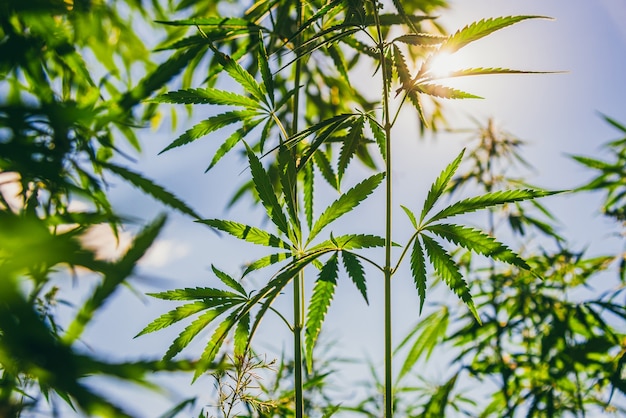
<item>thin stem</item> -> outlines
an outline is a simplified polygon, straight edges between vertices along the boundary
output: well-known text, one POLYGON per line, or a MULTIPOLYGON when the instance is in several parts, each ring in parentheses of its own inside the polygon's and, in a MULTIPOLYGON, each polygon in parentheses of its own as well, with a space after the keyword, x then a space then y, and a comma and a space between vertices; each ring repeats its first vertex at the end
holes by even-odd
POLYGON ((383 104, 386 156, 386 206, 385 247, 384 284, 384 295, 385 353, 385 392, 384 396, 385 410, 385 418, 393 418, 393 392, 392 369, 392 337, 391 296, 391 280, 393 272, 391 267, 392 243, 392 187, 391 128, 388 86, 390 79, 387 70, 384 39, 381 29, 378 7, 378 1, 374 0, 373 4, 378 43, 377 47, 379 53, 382 72, 383 86, 383 104))
MULTIPOLYGON (((304 272, 300 271, 294 279, 293 288, 293 312, 294 318, 293 322, 294 342, 294 370, 295 414, 296 418, 303 418, 304 414, 303 387, 302 352, 302 341, 304 310, 302 301, 304 300, 304 272)), ((292 134, 298 133, 299 106, 301 67, 303 61, 299 60, 295 64, 294 84, 296 88, 293 99, 293 109, 292 134)), ((296 6, 297 12, 297 28, 302 27, 302 2, 298 1, 296 6)), ((302 37, 299 33, 295 40, 295 49, 298 50, 302 42, 302 37)), ((296 157, 297 147, 292 149, 294 159, 296 157)), ((297 181, 294 181, 294 187, 297 187, 297 181)), ((294 195, 297 195, 297 190, 294 190, 294 195)))

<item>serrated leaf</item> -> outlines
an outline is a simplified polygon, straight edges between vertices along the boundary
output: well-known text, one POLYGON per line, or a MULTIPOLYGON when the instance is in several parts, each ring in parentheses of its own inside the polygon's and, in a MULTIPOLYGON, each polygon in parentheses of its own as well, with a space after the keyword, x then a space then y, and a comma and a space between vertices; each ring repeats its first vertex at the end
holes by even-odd
POLYGON ((244 122, 244 126, 243 126, 231 134, 220 147, 216 151, 210 164, 205 171, 206 173, 217 164, 221 159, 224 156, 238 143, 247 135, 257 126, 264 120, 262 119, 255 120, 244 122))
POLYGON ((452 258, 435 240, 424 234, 420 234, 430 261, 434 268, 435 273, 444 280, 448 286, 466 305, 477 321, 477 322, 482 323, 477 312, 469 289, 460 272, 458 267, 452 258))
POLYGON ((267 215, 283 234, 289 235, 289 226, 286 218, 279 203, 270 179, 267 173, 257 157, 246 143, 246 147, 253 181, 258 194, 261 201, 266 210, 267 215))
POLYGON ((240 239, 256 244, 261 245, 278 248, 291 249, 290 245, 278 237, 259 228, 232 221, 216 219, 207 219, 205 220, 199 220, 196 222, 205 224, 225 232, 240 239))
POLYGON ((150 100, 151 102, 181 104, 207 104, 222 105, 244 107, 250 109, 261 109, 259 102, 249 97, 241 95, 228 91, 211 88, 190 88, 173 91, 160 95, 150 100))
POLYGON ((283 261, 293 255, 290 253, 275 253, 261 258, 247 265, 245 270, 242 276, 245 276, 251 272, 260 269, 277 263, 283 261))
POLYGON ((303 197, 305 216, 308 228, 311 230, 314 216, 314 176, 313 165, 307 163, 302 170, 303 197))
POLYGON ((350 278, 362 295, 366 303, 369 305, 367 294, 366 282, 365 275, 362 265, 360 261, 356 256, 351 253, 346 251, 341 252, 343 264, 350 278))
POLYGON ((161 186, 154 183, 141 175, 126 168, 105 162, 100 162, 100 164, 108 169, 112 172, 118 175, 164 204, 181 212, 189 215, 195 218, 201 218, 191 207, 189 207, 186 203, 179 199, 173 194, 161 186))
POLYGON ((309 251, 312 251, 323 248, 344 249, 348 249, 350 250, 355 249, 368 248, 383 247, 385 244, 385 239, 382 237, 372 235, 360 234, 349 234, 336 237, 335 236, 333 241, 328 240, 309 249, 309 251))
POLYGON ((343 141, 339 157, 337 172, 338 182, 339 184, 350 161, 356 153, 360 144, 363 140, 364 117, 360 117, 351 125, 350 130, 347 136, 343 141))
POLYGON ((170 360, 180 352, 203 330, 214 320, 224 312, 229 307, 221 307, 213 310, 209 310, 201 315, 182 331, 172 343, 164 355, 163 360, 170 360))
POLYGON ((214 51, 216 60, 223 66, 225 71, 250 94, 257 100, 266 104, 269 105, 266 98, 264 89, 257 83, 253 76, 237 63, 234 59, 212 47, 211 49, 214 51))
POLYGON ((215 304, 208 301, 198 301, 180 306, 158 317, 141 330, 134 338, 168 327, 173 324, 198 312, 215 306, 215 304))
POLYGON ((369 126, 372 131, 375 140, 381 153, 383 160, 386 160, 386 138, 385 133, 383 129, 377 121, 373 117, 368 117, 369 126))
POLYGON ((536 71, 516 70, 504 68, 498 68, 480 67, 478 68, 470 68, 458 70, 452 72, 443 78, 453 78, 470 76, 485 75, 515 74, 551 74, 555 72, 536 71))
POLYGON ((543 16, 528 16, 512 16, 484 19, 473 23, 459 30, 448 38, 442 45, 440 49, 451 53, 460 49, 468 44, 484 37, 496 31, 527 19, 550 19, 543 16))
POLYGON ((554 195, 562 191, 549 191, 529 189, 520 189, 516 190, 510 190, 498 191, 475 197, 462 200, 451 205, 443 209, 423 224, 428 225, 435 221, 454 216, 471 212, 503 204, 527 200, 554 195))
POLYGON ((194 288, 186 288, 176 289, 155 293, 147 293, 149 296, 165 300, 183 300, 206 299, 213 299, 217 298, 228 299, 241 299, 241 296, 236 293, 220 289, 203 287, 196 287, 194 288))
POLYGON ((407 34, 396 37, 392 42, 400 42, 412 45, 419 46, 431 46, 438 45, 445 41, 448 38, 444 36, 426 33, 414 33, 412 34, 407 34))
MULTIPOLYGON (((237 324, 237 318, 239 315, 239 310, 232 313, 217 326, 205 348, 197 364, 196 370, 194 374, 194 381, 202 374, 206 372, 214 360, 225 340, 231 328, 237 324)), ((247 315, 247 312, 241 316, 247 315)))
POLYGON ((482 97, 471 94, 460 90, 445 86, 433 84, 425 83, 421 83, 413 86, 412 85, 412 89, 425 94, 436 97, 448 99, 482 99, 482 97))
POLYGON ((319 169, 322 176, 331 186, 337 190, 339 190, 339 181, 337 176, 334 172, 330 163, 325 153, 321 151, 318 151, 313 154, 313 160, 319 169))
POLYGON ((413 370, 415 365, 424 354, 424 358, 427 362, 434 350, 441 342, 445 337, 448 329, 449 319, 449 310, 445 305, 443 308, 429 315, 420 321, 417 325, 396 348, 396 352, 408 344, 413 337, 415 341, 411 347, 399 372, 397 380, 398 382, 408 373, 413 370))
POLYGON ((427 280, 425 259, 423 250, 418 238, 416 237, 412 250, 410 261, 412 274, 420 300, 419 314, 421 315, 426 296, 427 280))
POLYGON ((420 217, 420 225, 427 214, 445 191, 450 181, 454 175, 460 164, 464 155, 465 149, 463 149, 459 154, 440 174, 431 187, 427 195, 420 217))
POLYGON ((321 270, 315 284, 309 305, 306 322, 305 344, 307 353, 306 360, 308 369, 312 371, 313 349, 319 335, 321 327, 331 302, 334 295, 338 273, 338 259, 337 254, 335 252, 321 270))
POLYGON ((261 74, 263 81, 265 89, 269 97, 271 106, 274 106, 275 101, 274 90, 274 81, 269 67, 268 58, 267 52, 260 31, 259 33, 259 47, 257 57, 261 74))
POLYGON ((297 235, 300 236, 300 219, 298 215, 298 201, 297 188, 298 180, 295 157, 294 153, 284 147, 279 149, 277 159, 279 170, 279 178, 284 198, 284 200, 291 223, 297 231, 297 235))
POLYGON ((416 229, 418 228, 418 224, 417 223, 416 218, 412 211, 411 211, 406 207, 402 205, 400 205, 408 217, 414 228, 416 229))
POLYGON ((342 195, 335 201, 322 213, 310 232, 307 244, 325 227, 336 219, 352 210, 372 193, 382 181, 384 177, 384 173, 380 173, 372 176, 355 186, 342 195))
POLYGON ((250 315, 251 314, 247 313, 241 317, 237 323, 234 334, 234 354, 236 358, 240 359, 245 356, 249 341, 250 331, 250 315))
POLYGON ((229 29, 241 29, 246 28, 257 32, 263 28, 245 19, 241 18, 208 17, 201 18, 185 19, 170 21, 157 20, 156 23, 158 23, 173 26, 212 26, 229 29))
POLYGON ((241 294, 242 296, 247 297, 247 293, 243 287, 238 281, 234 279, 229 275, 222 271, 218 269, 213 265, 211 265, 212 270, 217 277, 226 285, 241 294))
POLYGON ((169 150, 189 143, 212 132, 234 123, 247 121, 256 116, 255 112, 247 110, 242 111, 230 111, 213 116, 199 123, 180 136, 169 145, 158 153, 161 154, 169 150))
POLYGON ((531 270, 526 262, 505 245, 497 241, 492 237, 476 229, 452 224, 435 224, 424 228, 447 240, 474 252, 484 255, 493 259, 505 262, 527 270, 531 270))

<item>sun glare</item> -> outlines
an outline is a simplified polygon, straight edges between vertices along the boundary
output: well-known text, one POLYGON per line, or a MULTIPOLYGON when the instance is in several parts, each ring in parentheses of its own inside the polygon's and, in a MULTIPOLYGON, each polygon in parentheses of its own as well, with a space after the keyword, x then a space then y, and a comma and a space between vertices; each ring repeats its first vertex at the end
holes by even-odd
POLYGON ((462 59, 458 55, 445 52, 438 52, 428 60, 428 72, 435 78, 446 78, 451 76, 453 72, 462 69, 463 67, 462 59))

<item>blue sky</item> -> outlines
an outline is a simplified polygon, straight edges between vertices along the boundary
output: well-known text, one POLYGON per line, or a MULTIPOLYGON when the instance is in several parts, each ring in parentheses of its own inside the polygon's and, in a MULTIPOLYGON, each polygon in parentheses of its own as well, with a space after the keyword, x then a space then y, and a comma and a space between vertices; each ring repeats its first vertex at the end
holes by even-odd
MULTIPOLYGON (((597 116, 599 111, 626 122, 626 80, 626 5, 618 0, 583 1, 579 0, 457 0, 440 19, 450 31, 482 18, 520 14, 549 16, 555 19, 526 21, 497 33, 468 47, 463 59, 470 66, 496 66, 539 71, 568 71, 564 74, 480 77, 459 81, 457 85, 486 99, 447 103, 454 128, 472 127, 468 114, 483 120, 493 116, 502 128, 529 142, 524 156, 538 169, 529 180, 534 184, 554 189, 570 189, 584 182, 591 174, 567 158, 567 154, 597 155, 602 143, 615 138, 616 133, 597 116)), ((227 214, 224 209, 234 187, 243 181, 241 160, 233 153, 208 174, 203 174, 218 143, 210 137, 159 156, 155 155, 176 136, 164 128, 156 132, 143 132, 144 150, 134 167, 176 193, 204 216, 249 221, 252 203, 242 202, 227 214)), ((242 263, 264 253, 258 249, 240 245, 176 214, 171 214, 169 223, 156 248, 145 262, 134 285, 142 292, 185 286, 210 286, 216 284, 210 270, 211 263, 236 276, 242 263)), ((118 359, 157 356, 164 351, 182 327, 131 340, 133 336, 150 321, 175 305, 139 297, 125 290, 98 317, 85 337, 87 344, 118 359)), ((437 174, 462 149, 466 135, 443 135, 438 138, 417 139, 414 116, 408 115, 394 134, 397 139, 396 180, 396 203, 418 206, 437 174)), ((369 282, 371 305, 366 306, 355 288, 345 281, 340 282, 326 325, 326 336, 337 341, 340 353, 382 360, 382 288, 374 276, 369 282)), ((561 232, 579 248, 589 247, 589 252, 618 251, 620 240, 608 238, 614 226, 601 218, 597 210, 601 195, 591 194, 586 196, 562 197, 548 202, 562 223, 561 232)), ((409 278, 398 274, 394 294, 397 339, 417 321, 417 295, 409 278)), ((165 209, 114 181, 112 195, 120 212, 148 220, 165 209)), ((356 230, 367 228, 379 233, 372 224, 382 213, 381 200, 374 199, 360 208, 356 216, 344 222, 340 228, 356 230)), ((260 330, 258 350, 290 348, 290 341, 276 342, 287 335, 279 320, 269 319, 260 330)), ((163 404, 144 393, 138 396, 146 401, 138 404, 136 398, 128 401, 129 408, 149 418, 163 409, 163 404)), ((189 390, 190 377, 186 376, 172 384, 183 398, 193 392, 206 392, 211 380, 201 379, 189 390)), ((290 303, 286 298, 277 304, 290 316, 290 303)), ((366 378, 363 370, 351 370, 349 378, 366 378)), ((186 355, 202 350, 201 342, 195 342, 186 355)), ((396 227, 402 228, 404 220, 398 211, 396 227)), ((254 211, 252 224, 261 220, 260 212, 254 211)), ((443 371, 434 366, 429 372, 434 376, 443 371)), ((361 76, 364 83, 369 82, 370 72, 361 76)), ((262 274, 252 280, 264 280, 262 274)))

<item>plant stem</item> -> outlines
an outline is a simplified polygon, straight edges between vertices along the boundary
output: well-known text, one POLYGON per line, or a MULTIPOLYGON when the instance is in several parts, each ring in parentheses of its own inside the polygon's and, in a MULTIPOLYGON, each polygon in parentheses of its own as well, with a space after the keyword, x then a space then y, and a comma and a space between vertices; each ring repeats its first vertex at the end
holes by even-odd
POLYGON ((385 392, 384 396, 385 410, 384 418, 392 418, 393 414, 392 352, 392 328, 391 295, 392 262, 391 258, 392 248, 392 170, 391 127, 389 99, 389 87, 390 79, 387 70, 384 39, 381 29, 378 8, 378 1, 373 1, 374 12, 378 41, 377 47, 379 52, 383 83, 383 108, 385 139, 386 198, 385 253, 384 278, 384 324, 385 330, 384 334, 385 380, 385 392))
MULTIPOLYGON (((304 274, 301 270, 294 279, 293 285, 294 345, 294 381, 295 403, 295 418, 303 418, 304 414, 303 389, 303 378, 302 343, 303 321, 304 315, 302 302, 304 298, 304 274)), ((297 60, 295 67, 294 81, 295 91, 293 99, 293 109, 292 134, 298 133, 299 105, 299 91, 302 60, 297 60)), ((297 28, 300 28, 302 24, 302 4, 299 0, 296 5, 297 13, 297 28)), ((300 33, 296 38, 295 43, 295 50, 298 51, 302 41, 300 33)), ((293 158, 296 158, 297 147, 293 147, 293 158)), ((297 187, 297 181, 294 181, 294 187, 297 187)), ((294 195, 297 196, 297 190, 294 190, 294 195)))

